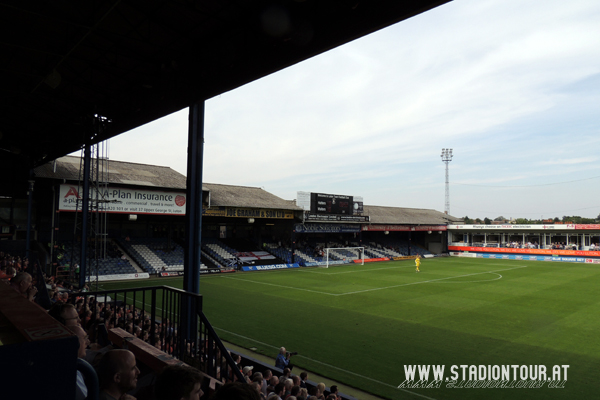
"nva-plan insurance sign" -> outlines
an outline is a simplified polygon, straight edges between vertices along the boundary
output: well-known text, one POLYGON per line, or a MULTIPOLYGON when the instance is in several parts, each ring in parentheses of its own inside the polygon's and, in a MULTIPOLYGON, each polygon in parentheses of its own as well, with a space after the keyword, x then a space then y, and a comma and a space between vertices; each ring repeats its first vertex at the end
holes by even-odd
MULTIPOLYGON (((185 215, 186 211, 186 196, 185 192, 173 192, 142 190, 126 188, 109 187, 94 193, 90 189, 90 210, 94 211, 98 210, 111 213, 142 214, 179 215, 185 215)), ((81 211, 82 207, 82 195, 78 192, 82 189, 76 185, 63 184, 60 186, 59 203, 59 211, 81 211)))

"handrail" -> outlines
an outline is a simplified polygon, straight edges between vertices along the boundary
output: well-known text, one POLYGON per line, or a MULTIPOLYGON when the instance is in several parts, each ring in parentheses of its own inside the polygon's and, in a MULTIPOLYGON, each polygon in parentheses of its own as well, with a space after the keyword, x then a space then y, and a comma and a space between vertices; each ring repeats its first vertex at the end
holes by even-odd
POLYGON ((104 322, 107 327, 114 325, 129 329, 133 334, 134 315, 128 316, 128 311, 132 306, 140 319, 138 337, 145 338, 148 343, 177 358, 199 369, 218 380, 236 380, 244 381, 244 377, 210 323, 202 311, 202 295, 163 285, 146 287, 88 292, 79 293, 77 298, 71 298, 71 302, 76 303, 79 298, 94 298, 96 302, 91 302, 92 315, 97 315, 99 303, 110 304, 113 314, 108 321, 96 321, 95 329, 98 330, 104 322), (118 318, 114 313, 122 307, 125 312, 118 318), (161 329, 157 332, 157 325, 161 329))
POLYGON ((244 377, 241 371, 236 366, 235 362, 226 348, 214 330, 208 319, 205 314, 201 311, 199 311, 199 315, 203 324, 204 324, 209 333, 214 339, 216 344, 221 352, 225 357, 229 365, 239 381, 244 382, 244 377))

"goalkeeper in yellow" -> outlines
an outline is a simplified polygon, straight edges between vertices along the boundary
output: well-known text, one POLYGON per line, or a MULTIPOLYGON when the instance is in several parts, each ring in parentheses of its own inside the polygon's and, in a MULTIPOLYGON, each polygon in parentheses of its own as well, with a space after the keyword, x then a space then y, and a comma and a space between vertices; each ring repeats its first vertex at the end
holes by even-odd
POLYGON ((417 273, 420 272, 420 268, 419 270, 421 263, 421 257, 422 256, 418 255, 417 256, 415 259, 416 271, 417 273))

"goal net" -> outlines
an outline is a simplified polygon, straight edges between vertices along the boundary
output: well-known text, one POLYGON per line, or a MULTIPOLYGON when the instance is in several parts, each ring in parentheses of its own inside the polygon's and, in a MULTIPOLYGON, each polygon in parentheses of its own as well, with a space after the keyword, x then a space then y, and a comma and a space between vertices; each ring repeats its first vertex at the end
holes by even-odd
POLYGON ((326 260, 326 264, 320 266, 324 268, 329 268, 330 265, 352 263, 356 260, 360 260, 360 265, 364 265, 364 247, 346 247, 342 248, 326 248, 326 255, 325 253, 326 260))

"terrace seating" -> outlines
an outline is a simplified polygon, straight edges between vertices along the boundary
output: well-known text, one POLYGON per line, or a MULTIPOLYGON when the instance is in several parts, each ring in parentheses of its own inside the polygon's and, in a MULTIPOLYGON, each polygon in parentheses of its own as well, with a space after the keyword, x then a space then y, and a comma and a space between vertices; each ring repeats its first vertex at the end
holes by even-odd
POLYGON ((171 272, 184 270, 184 250, 179 244, 173 244, 171 248, 167 249, 167 240, 163 238, 137 238, 127 241, 120 239, 119 243, 132 258, 139 264, 142 269, 151 274, 156 274, 163 271, 171 272))
MULTIPOLYGON (((116 247, 113 242, 109 241, 108 242, 107 250, 102 259, 98 257, 97 264, 94 255, 94 249, 89 250, 91 258, 86 272, 88 276, 103 275, 108 275, 129 274, 138 272, 129 260, 120 257, 121 252, 115 251, 116 247)), ((61 264, 63 265, 74 265, 80 258, 81 251, 78 245, 70 242, 64 244, 64 249, 62 253, 61 264)))

